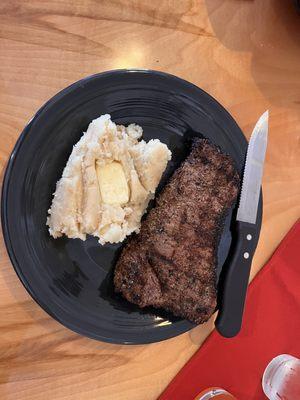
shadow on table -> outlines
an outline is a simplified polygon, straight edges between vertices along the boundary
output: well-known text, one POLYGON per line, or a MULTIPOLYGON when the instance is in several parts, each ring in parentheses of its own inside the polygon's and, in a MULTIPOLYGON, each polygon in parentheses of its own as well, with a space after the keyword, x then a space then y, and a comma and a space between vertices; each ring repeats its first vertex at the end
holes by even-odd
POLYGON ((221 0, 205 0, 209 19, 216 36, 225 47, 240 52, 250 52, 252 57, 251 64, 251 71, 253 79, 258 88, 271 104, 291 108, 300 107, 300 76, 299 72, 300 58, 300 16, 292 0, 266 0, 262 1, 256 0, 239 0, 228 2, 221 0))
POLYGON ((195 345, 201 346, 202 344, 213 330, 214 330, 214 321, 217 314, 216 313, 205 323, 197 326, 190 331, 189 332, 189 337, 193 344, 197 344, 195 345))

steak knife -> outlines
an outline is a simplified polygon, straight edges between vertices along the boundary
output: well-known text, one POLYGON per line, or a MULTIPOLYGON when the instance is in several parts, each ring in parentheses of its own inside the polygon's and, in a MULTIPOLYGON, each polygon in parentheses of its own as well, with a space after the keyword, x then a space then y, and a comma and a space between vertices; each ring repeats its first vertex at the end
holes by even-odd
POLYGON ((250 139, 247 152, 239 205, 236 218, 236 240, 231 261, 224 272, 220 296, 219 312, 215 324, 218 331, 223 337, 232 337, 238 334, 241 327, 245 300, 252 260, 256 246, 256 242, 254 239, 256 230, 255 226, 259 201, 268 134, 268 110, 259 119, 255 126, 250 139))

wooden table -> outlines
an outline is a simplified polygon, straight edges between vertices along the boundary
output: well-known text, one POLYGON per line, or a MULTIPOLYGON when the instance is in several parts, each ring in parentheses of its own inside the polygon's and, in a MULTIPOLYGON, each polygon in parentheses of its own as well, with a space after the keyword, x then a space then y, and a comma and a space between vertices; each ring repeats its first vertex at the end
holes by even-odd
MULTIPOLYGON (((109 69, 133 67, 163 70, 189 80, 210 93, 230 111, 248 138, 257 119, 266 109, 270 109, 270 135, 264 179, 264 215, 260 241, 253 263, 252 276, 262 267, 283 237, 300 214, 300 18, 296 13, 291 0, 238 1, 210 0, 97 1, 93 0, 1 0, 0 7, 0 160, 2 178, 8 157, 25 124, 42 104, 59 90, 84 76, 109 69)), ((105 344, 84 338, 66 329, 47 315, 29 296, 19 281, 11 265, 1 239, 0 278, 0 396, 1 400, 151 400, 156 398, 201 344, 213 328, 213 321, 166 342, 143 346, 129 347, 105 344)))

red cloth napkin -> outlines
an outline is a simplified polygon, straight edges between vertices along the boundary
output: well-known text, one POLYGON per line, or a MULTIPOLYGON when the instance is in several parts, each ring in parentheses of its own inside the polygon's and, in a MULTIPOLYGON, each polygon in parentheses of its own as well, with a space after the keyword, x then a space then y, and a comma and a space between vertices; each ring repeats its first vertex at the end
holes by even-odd
POLYGON ((192 400, 200 392, 209 387, 215 386, 226 389, 240 400, 261 400, 266 399, 261 387, 261 381, 264 370, 270 360, 280 354, 287 353, 300 358, 300 219, 294 226, 279 246, 267 264, 258 274, 249 287, 242 329, 237 337, 229 339, 223 338, 215 330, 208 338, 199 350, 182 369, 159 398, 161 400, 192 400))

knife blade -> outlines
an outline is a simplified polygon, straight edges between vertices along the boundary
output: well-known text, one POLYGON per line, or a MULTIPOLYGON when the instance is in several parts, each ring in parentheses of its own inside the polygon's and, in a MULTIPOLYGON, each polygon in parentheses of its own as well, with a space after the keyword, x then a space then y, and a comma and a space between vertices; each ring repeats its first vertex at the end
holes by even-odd
POLYGON ((239 205, 237 213, 235 231, 235 246, 229 264, 224 272, 223 280, 220 286, 219 303, 219 312, 215 323, 216 327, 220 334, 226 337, 232 337, 238 334, 241 327, 245 300, 250 272, 251 264, 256 246, 256 242, 254 239, 256 232, 256 222, 266 150, 267 146, 269 114, 267 110, 259 119, 256 124, 252 133, 248 146, 241 190, 239 205))
POLYGON ((268 110, 260 118, 257 122, 250 138, 249 144, 247 152, 245 165, 239 206, 237 214, 237 220, 255 224, 256 220, 263 170, 266 150, 267 146, 268 128, 268 110))

